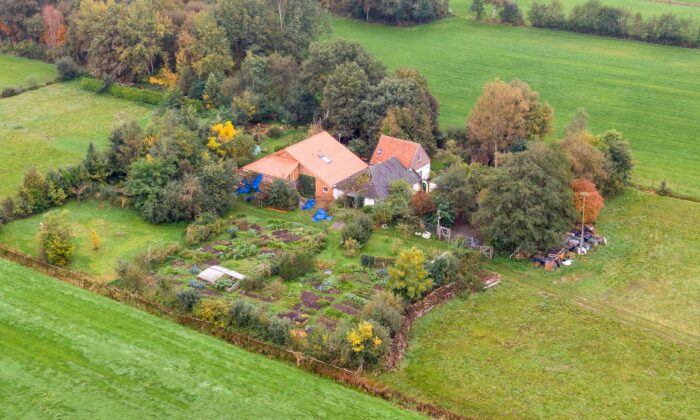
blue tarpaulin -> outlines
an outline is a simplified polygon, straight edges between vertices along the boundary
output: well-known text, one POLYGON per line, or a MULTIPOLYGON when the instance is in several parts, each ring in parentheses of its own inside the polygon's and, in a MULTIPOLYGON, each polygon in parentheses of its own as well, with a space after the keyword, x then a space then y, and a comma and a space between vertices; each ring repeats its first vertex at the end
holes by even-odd
POLYGON ((322 208, 320 208, 314 215, 311 219, 315 222, 322 221, 328 221, 332 220, 332 217, 326 213, 326 211, 322 208))
POLYGON ((302 208, 302 210, 309 210, 315 207, 316 201, 315 199, 309 199, 304 205, 302 208))

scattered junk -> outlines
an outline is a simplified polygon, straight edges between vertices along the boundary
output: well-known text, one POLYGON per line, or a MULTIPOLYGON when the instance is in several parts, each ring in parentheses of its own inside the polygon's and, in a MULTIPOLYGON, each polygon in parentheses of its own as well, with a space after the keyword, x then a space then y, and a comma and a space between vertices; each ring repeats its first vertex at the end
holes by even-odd
POLYGON ((230 270, 220 266, 215 265, 207 268, 198 274, 197 279, 210 284, 215 284, 217 280, 224 278, 228 278, 234 281, 234 285, 225 290, 229 292, 236 290, 240 285, 241 280, 245 279, 244 275, 232 270, 230 270))
POLYGON ((253 192, 260 192, 259 188, 261 183, 263 179, 263 175, 257 175, 255 179, 250 183, 244 178, 242 181, 244 185, 237 188, 236 192, 239 194, 247 194, 253 192))
POLYGON ((480 274, 480 280, 484 288, 487 289, 495 286, 500 283, 501 279, 501 275, 493 272, 484 272, 480 274))
POLYGON ((312 198, 307 201, 302 208, 302 210, 307 211, 305 210, 310 210, 315 207, 316 203, 316 200, 312 198))
POLYGON ((424 239, 429 239, 432 237, 432 233, 429 231, 426 231, 422 232, 414 232, 415 236, 419 236, 423 238, 424 239))
POLYGON ((547 271, 551 271, 555 270, 561 266, 571 266, 576 255, 584 255, 600 245, 608 245, 607 239, 603 236, 595 233, 594 227, 589 225, 585 225, 582 234, 581 230, 571 231, 566 234, 564 246, 560 250, 552 252, 546 255, 537 256, 531 259, 535 267, 543 267, 547 271))
POLYGON ((323 208, 319 208, 312 218, 314 222, 324 221, 328 221, 333 220, 332 216, 328 215, 328 213, 323 208))

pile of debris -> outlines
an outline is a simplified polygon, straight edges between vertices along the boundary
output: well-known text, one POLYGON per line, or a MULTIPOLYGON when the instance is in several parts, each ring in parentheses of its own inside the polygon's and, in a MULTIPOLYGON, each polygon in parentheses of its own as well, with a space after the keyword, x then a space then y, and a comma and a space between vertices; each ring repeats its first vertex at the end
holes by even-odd
POLYGON ((607 245, 607 239, 603 236, 596 233, 594 227, 586 224, 583 229, 583 233, 579 230, 568 232, 564 240, 564 244, 562 248, 558 250, 554 250, 547 254, 533 257, 532 261, 535 267, 543 267, 548 271, 552 271, 562 266, 568 266, 572 264, 572 260, 578 254, 583 256, 600 245, 607 245))

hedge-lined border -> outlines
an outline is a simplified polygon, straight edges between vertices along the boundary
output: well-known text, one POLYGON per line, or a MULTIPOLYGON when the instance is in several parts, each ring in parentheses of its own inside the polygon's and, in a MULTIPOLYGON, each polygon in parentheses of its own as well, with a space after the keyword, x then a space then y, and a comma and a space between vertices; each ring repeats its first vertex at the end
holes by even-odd
POLYGON ((423 402, 364 376, 359 372, 348 370, 282 347, 278 347, 243 334, 229 331, 197 318, 179 314, 159 304, 118 288, 98 282, 87 275, 51 265, 9 247, 0 244, 0 257, 14 262, 69 284, 114 300, 121 303, 126 303, 144 311, 176 322, 180 324, 208 334, 240 347, 248 351, 286 362, 292 363, 306 371, 343 384, 349 387, 386 400, 406 409, 415 411, 434 418, 457 419, 466 418, 431 403, 423 402))
MULTIPOLYGON (((125 86, 115 83, 111 83, 106 89, 104 93, 120 98, 135 102, 139 102, 157 106, 163 102, 164 96, 163 92, 149 89, 125 86)), ((80 86, 84 89, 91 92, 98 93, 105 88, 105 82, 101 80, 90 77, 82 77, 80 80, 80 86)))

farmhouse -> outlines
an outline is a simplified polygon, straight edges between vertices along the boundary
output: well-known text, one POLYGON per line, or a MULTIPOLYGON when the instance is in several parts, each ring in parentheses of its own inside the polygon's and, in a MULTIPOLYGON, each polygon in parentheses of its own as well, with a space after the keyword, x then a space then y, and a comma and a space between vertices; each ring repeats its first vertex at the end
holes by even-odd
POLYGON ((403 166, 404 168, 412 170, 419 174, 423 181, 427 181, 430 174, 430 158, 422 146, 418 143, 389 136, 381 135, 370 161, 370 165, 376 165, 395 157, 403 166))
POLYGON ((413 188, 414 192, 421 190, 421 177, 411 169, 407 169, 395 156, 390 158, 368 168, 352 176, 338 185, 337 189, 350 199, 355 200, 360 197, 364 198, 363 203, 358 205, 374 205, 376 201, 384 199, 389 196, 389 187, 392 182, 403 180, 407 181, 413 188))
POLYGON ((315 185, 315 196, 318 201, 328 202, 343 194, 335 188, 341 182, 366 169, 368 165, 339 142, 328 133, 324 131, 243 167, 242 171, 255 173, 263 175, 263 182, 271 182, 275 179, 281 179, 296 183, 303 176, 313 177, 315 185))

